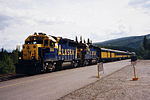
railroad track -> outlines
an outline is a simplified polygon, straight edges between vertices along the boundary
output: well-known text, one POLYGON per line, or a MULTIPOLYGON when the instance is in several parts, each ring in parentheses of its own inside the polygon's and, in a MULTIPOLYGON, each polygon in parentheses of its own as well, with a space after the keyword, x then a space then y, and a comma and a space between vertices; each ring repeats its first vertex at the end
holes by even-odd
POLYGON ((21 77, 24 77, 26 75, 13 73, 11 74, 1 74, 0 77, 0 82, 9 80, 21 77))

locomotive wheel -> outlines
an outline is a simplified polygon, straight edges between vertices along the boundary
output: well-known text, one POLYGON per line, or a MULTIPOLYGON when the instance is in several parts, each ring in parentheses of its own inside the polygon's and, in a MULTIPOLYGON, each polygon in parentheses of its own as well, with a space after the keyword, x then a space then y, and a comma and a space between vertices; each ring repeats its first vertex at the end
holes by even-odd
POLYGON ((89 64, 88 60, 85 60, 84 62, 84 66, 87 66, 89 64))
POLYGON ((84 67, 85 65, 85 61, 81 60, 79 63, 80 67, 84 67))
POLYGON ((55 69, 55 68, 54 64, 50 63, 49 63, 47 67, 47 71, 50 72, 54 71, 55 69))
POLYGON ((77 61, 72 61, 72 67, 76 68, 78 65, 77 61))

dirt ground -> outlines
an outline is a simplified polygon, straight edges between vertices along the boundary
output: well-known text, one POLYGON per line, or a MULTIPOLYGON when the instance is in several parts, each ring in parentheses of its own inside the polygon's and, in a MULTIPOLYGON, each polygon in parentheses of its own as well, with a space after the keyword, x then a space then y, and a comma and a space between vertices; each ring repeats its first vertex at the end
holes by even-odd
POLYGON ((132 81, 133 75, 133 67, 131 66, 126 66, 123 68, 107 76, 103 77, 99 80, 94 83, 88 85, 69 94, 59 99, 62 100, 150 100, 150 60, 139 60, 136 65, 136 69, 137 77, 140 79, 137 81, 132 81))

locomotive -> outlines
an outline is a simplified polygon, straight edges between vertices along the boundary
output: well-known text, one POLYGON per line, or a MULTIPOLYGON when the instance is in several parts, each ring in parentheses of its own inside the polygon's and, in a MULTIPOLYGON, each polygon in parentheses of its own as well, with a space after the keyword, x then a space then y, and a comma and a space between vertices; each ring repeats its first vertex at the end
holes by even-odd
POLYGON ((18 63, 16 65, 16 73, 23 74, 32 74, 44 72, 49 72, 62 69, 63 67, 62 65, 65 63, 70 63, 71 67, 85 66, 88 65, 97 63, 103 61, 112 60, 116 60, 127 59, 131 57, 132 53, 127 52, 123 51, 108 49, 104 48, 100 48, 96 46, 92 45, 92 44, 88 38, 88 40, 87 44, 86 42, 82 43, 82 38, 79 43, 76 37, 76 41, 69 39, 60 37, 50 36, 52 35, 47 35, 44 33, 33 33, 35 34, 29 36, 25 41, 25 44, 23 44, 23 50, 20 58, 18 63))

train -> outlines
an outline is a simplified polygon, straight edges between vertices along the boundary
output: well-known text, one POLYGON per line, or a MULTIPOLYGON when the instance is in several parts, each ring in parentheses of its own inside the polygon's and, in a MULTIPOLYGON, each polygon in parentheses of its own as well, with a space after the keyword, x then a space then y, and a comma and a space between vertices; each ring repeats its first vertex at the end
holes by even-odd
POLYGON ((19 74, 35 74, 43 72, 51 72, 57 70, 63 69, 63 64, 68 63, 69 63, 71 67, 87 66, 88 65, 99 63, 99 62, 112 61, 118 60, 127 59, 131 58, 132 54, 133 53, 117 50, 108 49, 104 48, 100 48, 97 46, 93 45, 91 41, 88 39, 87 43, 85 42, 86 41, 82 42, 82 37, 79 42, 76 37, 76 40, 72 40, 67 38, 58 37, 50 35, 48 35, 44 33, 33 33, 35 34, 29 36, 25 39, 25 43, 23 45, 22 49, 22 53, 19 57, 19 61, 16 65, 16 73, 19 74))

